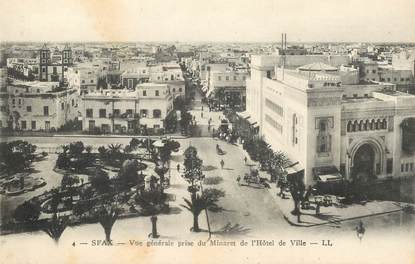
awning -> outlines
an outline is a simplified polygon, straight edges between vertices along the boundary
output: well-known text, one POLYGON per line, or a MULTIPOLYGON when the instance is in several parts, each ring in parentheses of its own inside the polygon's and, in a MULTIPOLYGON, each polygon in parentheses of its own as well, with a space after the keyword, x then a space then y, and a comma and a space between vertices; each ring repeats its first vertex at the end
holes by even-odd
POLYGON ((244 119, 246 119, 250 118, 250 116, 249 112, 245 111, 243 112, 237 112, 237 115, 244 119))
POLYGON ((329 182, 338 181, 342 180, 342 176, 339 172, 338 174, 334 174, 320 175, 318 176, 318 180, 322 182, 329 182))
POLYGON ((285 170, 287 174, 288 175, 292 174, 296 174, 304 170, 300 165, 299 162, 297 162, 285 168, 285 170))

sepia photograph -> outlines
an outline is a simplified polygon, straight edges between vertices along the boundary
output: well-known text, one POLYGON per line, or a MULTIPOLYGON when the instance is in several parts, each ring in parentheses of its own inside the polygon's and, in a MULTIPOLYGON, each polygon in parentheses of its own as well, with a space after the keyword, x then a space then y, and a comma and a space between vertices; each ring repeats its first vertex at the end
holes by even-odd
POLYGON ((233 263, 329 263, 415 263, 415 2, 411 0, 260 0, 151 0, 0 0, 0 264, 29 263, 65 263, 72 264, 95 263, 233 263))

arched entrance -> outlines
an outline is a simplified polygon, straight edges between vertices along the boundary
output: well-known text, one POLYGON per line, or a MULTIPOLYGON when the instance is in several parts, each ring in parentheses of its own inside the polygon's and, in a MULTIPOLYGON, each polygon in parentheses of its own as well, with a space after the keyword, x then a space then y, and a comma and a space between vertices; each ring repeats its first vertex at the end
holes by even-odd
POLYGON ((372 178, 376 175, 376 162, 375 164, 376 158, 376 154, 375 149, 369 144, 367 143, 360 146, 355 153, 353 158, 353 162, 352 179, 359 181, 366 181, 372 178))

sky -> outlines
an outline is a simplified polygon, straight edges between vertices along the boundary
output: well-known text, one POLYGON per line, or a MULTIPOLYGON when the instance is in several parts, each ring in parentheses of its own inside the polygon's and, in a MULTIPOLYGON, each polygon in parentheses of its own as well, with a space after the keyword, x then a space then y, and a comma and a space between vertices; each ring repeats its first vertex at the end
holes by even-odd
POLYGON ((280 41, 281 32, 287 33, 287 41, 358 42, 415 42, 415 0, 409 0, 236 0, 86 0, 24 0, 14 1, 0 0, 0 40, 5 41, 152 41, 232 41, 251 42, 280 41))

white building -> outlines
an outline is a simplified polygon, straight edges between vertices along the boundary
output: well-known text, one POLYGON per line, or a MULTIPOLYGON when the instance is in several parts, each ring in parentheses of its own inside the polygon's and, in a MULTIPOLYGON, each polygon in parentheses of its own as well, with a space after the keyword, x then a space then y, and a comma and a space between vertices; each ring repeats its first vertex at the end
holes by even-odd
POLYGON ((324 64, 319 71, 291 70, 275 67, 278 63, 273 56, 253 56, 252 61, 251 77, 247 82, 247 111, 241 115, 259 127, 259 133, 274 149, 285 151, 293 162, 297 162, 306 184, 311 184, 323 177, 328 170, 332 173, 339 172, 348 180, 363 179, 381 179, 411 175, 415 175, 415 137, 415 96, 395 91, 395 85, 383 83, 342 84, 341 77, 337 72, 328 72, 324 64))
POLYGON ((77 118, 80 114, 78 108, 79 104, 77 91, 73 89, 60 88, 58 82, 41 82, 37 81, 31 82, 20 82, 16 81, 7 87, 8 93, 8 110, 9 120, 13 121, 11 128, 21 130, 37 130, 52 131, 58 129, 68 121, 77 118))
POLYGON ((173 101, 168 86, 165 84, 146 83, 137 85, 135 90, 124 89, 118 90, 102 90, 86 94, 82 96, 83 104, 83 130, 92 132, 115 133, 138 133, 139 131, 148 130, 156 132, 164 128, 164 119, 173 110, 173 101))

